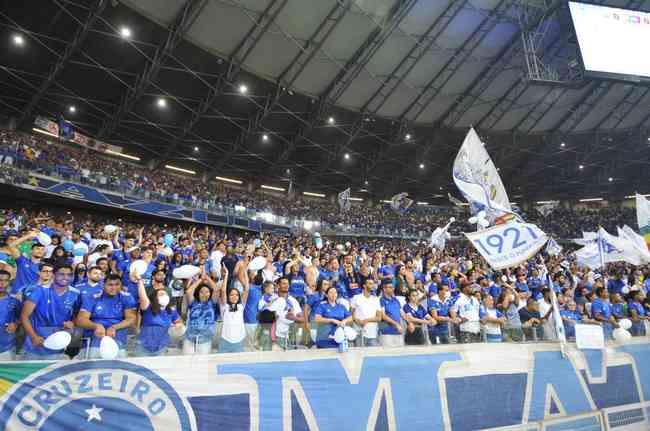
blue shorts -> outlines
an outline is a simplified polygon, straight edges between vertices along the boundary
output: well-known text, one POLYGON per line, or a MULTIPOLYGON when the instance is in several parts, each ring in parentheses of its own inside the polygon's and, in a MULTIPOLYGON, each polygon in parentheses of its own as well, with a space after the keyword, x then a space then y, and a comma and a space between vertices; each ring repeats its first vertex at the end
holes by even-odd
POLYGON ((233 343, 229 342, 222 338, 219 341, 218 349, 218 353, 238 353, 244 351, 244 341, 233 343))

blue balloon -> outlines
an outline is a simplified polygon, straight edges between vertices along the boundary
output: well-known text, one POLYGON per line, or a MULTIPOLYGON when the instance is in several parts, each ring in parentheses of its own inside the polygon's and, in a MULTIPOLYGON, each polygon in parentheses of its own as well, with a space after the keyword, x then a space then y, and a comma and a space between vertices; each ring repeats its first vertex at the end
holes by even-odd
POLYGON ((85 249, 83 248, 76 248, 78 249, 74 249, 72 253, 75 256, 84 256, 85 252, 85 249))
POLYGON ((63 241, 63 247, 66 252, 70 252, 72 251, 74 247, 74 243, 71 240, 67 239, 63 241))
POLYGON ((164 244, 169 247, 174 244, 174 237, 171 233, 167 233, 164 237, 164 244))

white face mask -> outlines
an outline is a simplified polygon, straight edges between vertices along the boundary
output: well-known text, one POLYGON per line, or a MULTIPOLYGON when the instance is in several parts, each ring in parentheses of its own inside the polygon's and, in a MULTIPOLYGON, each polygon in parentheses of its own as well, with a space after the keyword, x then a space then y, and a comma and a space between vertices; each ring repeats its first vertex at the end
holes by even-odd
POLYGON ((165 295, 159 296, 158 299, 159 304, 162 308, 166 308, 170 301, 170 297, 166 294, 165 295))

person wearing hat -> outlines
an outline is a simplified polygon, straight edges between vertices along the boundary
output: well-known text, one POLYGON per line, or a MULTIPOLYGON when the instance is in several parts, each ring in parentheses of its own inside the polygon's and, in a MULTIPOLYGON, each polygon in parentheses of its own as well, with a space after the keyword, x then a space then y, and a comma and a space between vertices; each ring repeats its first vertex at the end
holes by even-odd
POLYGON ((478 289, 477 285, 473 284, 468 280, 461 280, 461 294, 450 310, 450 315, 460 326, 460 343, 471 343, 480 341, 480 316, 479 318, 480 303, 475 297, 474 292, 478 289))

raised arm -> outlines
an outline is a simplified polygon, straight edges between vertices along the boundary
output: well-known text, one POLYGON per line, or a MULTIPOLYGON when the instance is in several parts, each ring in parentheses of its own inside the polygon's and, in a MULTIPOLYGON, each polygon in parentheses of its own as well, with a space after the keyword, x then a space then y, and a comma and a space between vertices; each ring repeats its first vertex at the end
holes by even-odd
POLYGON ((150 301, 147 294, 144 284, 144 281, 139 277, 141 276, 137 276, 137 280, 136 281, 138 285, 139 301, 140 309, 144 311, 145 310, 150 307, 150 301))
POLYGON ((12 242, 7 244, 6 248, 14 259, 18 259, 21 255, 19 248, 18 250, 19 245, 23 243, 36 237, 39 231, 33 230, 12 242))

